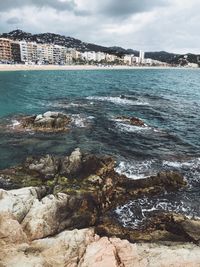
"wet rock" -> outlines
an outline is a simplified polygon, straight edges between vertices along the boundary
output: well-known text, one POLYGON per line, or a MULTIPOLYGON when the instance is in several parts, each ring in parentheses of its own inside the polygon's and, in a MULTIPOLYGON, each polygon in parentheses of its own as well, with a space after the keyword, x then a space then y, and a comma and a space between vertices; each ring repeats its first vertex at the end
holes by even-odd
POLYGON ((34 171, 38 173, 40 177, 43 177, 48 180, 49 179, 54 178, 58 171, 59 165, 59 160, 58 160, 54 157, 49 155, 45 155, 47 156, 41 158, 38 160, 36 160, 29 164, 28 160, 26 163, 28 165, 27 168, 29 168, 30 171, 34 171))
POLYGON ((23 129, 38 131, 45 132, 49 132, 66 131, 71 121, 70 117, 62 113, 49 111, 42 114, 31 116, 25 117, 21 119, 19 124, 17 127, 18 130, 23 129))
POLYGON ((125 178, 120 180, 118 184, 123 187, 127 188, 130 192, 132 189, 134 193, 134 189, 137 190, 137 189, 143 191, 144 194, 146 190, 153 193, 165 191, 165 190, 170 191, 176 190, 184 187, 188 184, 187 183, 184 178, 183 175, 178 172, 174 171, 163 171, 154 176, 152 176, 145 178, 136 180, 132 179, 127 179, 125 178))
POLYGON ((136 126, 143 127, 147 126, 142 120, 136 117, 134 117, 120 116, 115 119, 120 120, 131 125, 136 126))
POLYGON ((68 177, 74 177, 79 176, 80 173, 82 168, 82 154, 79 148, 78 148, 74 150, 69 157, 65 157, 61 160, 60 175, 64 175, 68 177))

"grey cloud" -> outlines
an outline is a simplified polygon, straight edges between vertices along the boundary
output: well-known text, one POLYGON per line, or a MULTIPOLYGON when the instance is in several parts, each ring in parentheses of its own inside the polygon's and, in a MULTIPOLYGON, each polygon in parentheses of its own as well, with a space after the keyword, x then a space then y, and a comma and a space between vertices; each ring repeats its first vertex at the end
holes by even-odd
POLYGON ((15 25, 20 23, 23 21, 17 17, 12 17, 10 18, 6 21, 6 22, 11 25, 15 25))
POLYGON ((100 12, 105 15, 113 17, 127 17, 133 14, 139 13, 152 10, 153 8, 169 4, 169 0, 122 0, 104 0, 106 1, 101 1, 100 8, 100 12))
POLYGON ((20 8, 26 6, 46 7, 50 7, 57 10, 72 10, 76 8, 76 4, 75 4, 74 0, 59 1, 60 0, 13 0, 1 0, 0 3, 0 11, 7 11, 16 8, 20 8))

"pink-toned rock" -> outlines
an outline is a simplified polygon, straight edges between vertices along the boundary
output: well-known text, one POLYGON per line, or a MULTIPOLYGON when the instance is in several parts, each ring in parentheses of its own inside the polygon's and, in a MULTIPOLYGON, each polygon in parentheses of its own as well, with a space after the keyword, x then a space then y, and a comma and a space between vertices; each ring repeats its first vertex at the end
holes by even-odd
POLYGON ((107 237, 104 237, 92 243, 87 247, 86 252, 84 256, 81 260, 78 266, 81 267, 109 267, 147 267, 147 261, 140 258, 137 252, 137 245, 131 244, 126 240, 122 240, 118 238, 112 238, 108 239, 107 237))
POLYGON ((11 213, 7 212, 1 212, 0 215, 0 247, 4 245, 11 244, 17 244, 27 242, 27 237, 18 221, 15 218, 11 213))

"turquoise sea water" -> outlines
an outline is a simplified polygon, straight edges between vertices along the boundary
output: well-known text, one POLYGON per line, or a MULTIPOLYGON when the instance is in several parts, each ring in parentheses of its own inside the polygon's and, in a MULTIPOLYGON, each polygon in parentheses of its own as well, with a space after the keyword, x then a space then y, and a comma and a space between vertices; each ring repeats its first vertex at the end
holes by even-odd
MULTIPOLYGON (((13 125, 20 114, 38 114, 50 110, 61 111, 74 116, 74 127, 66 134, 36 134, 29 132, 22 134, 0 130, 0 169, 22 162, 29 155, 39 155, 48 153, 59 154, 70 153, 75 147, 80 147, 84 151, 100 154, 108 154, 114 156, 117 161, 117 170, 128 175, 135 180, 163 169, 176 169, 183 172, 190 185, 190 189, 179 193, 175 196, 171 195, 164 196, 159 199, 173 210, 181 211, 193 215, 200 215, 198 210, 200 182, 200 140, 199 136, 200 122, 199 116, 200 112, 200 70, 178 69, 167 69, 163 70, 151 69, 140 69, 136 70, 108 70, 86 71, 32 71, 0 72, 0 123, 13 125), (115 119, 121 115, 134 116, 142 119, 150 127, 144 128, 129 126, 115 119)), ((147 210, 153 207, 162 208, 157 199, 148 199, 129 203, 124 207, 119 207, 116 213, 120 220, 132 226, 133 222, 130 218, 135 206, 143 207, 147 210)), ((140 213, 139 218, 143 218, 144 214, 140 213)))

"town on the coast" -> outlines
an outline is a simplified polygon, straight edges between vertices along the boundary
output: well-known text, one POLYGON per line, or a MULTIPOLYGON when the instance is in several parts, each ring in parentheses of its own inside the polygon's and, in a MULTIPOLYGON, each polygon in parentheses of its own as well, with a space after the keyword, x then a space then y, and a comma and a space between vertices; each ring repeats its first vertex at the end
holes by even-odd
MULTIPOLYGON (((176 55, 164 52, 160 52, 168 54, 172 57, 172 61, 160 59, 159 52, 157 52, 156 58, 152 56, 152 58, 146 53, 142 50, 138 51, 130 51, 127 54, 125 49, 122 54, 115 51, 109 50, 105 52, 101 51, 94 51, 84 46, 88 44, 82 42, 83 47, 78 47, 72 44, 70 48, 65 45, 60 45, 56 43, 56 36, 54 41, 48 42, 49 35, 47 33, 47 41, 39 38, 35 41, 27 40, 30 38, 10 38, 15 34, 24 34, 24 32, 17 30, 8 34, 10 34, 7 38, 0 36, 0 64, 13 64, 36 65, 84 65, 107 66, 115 66, 119 65, 124 66, 136 66, 143 67, 141 66, 157 67, 175 67, 180 66, 198 68, 200 64, 199 58, 197 55, 194 61, 189 60, 188 55, 184 55, 178 58, 176 55), (174 63, 173 57, 177 57, 174 63)), ((59 36, 62 41, 63 36, 59 36)))

